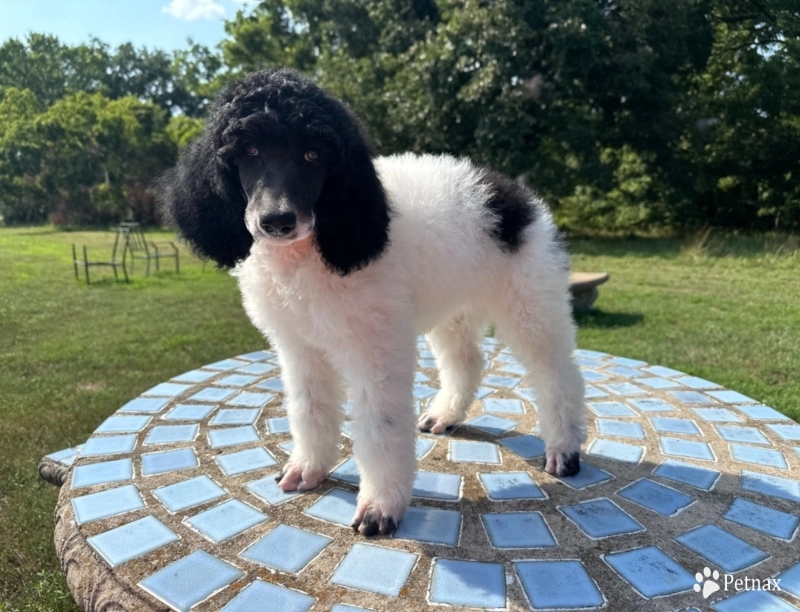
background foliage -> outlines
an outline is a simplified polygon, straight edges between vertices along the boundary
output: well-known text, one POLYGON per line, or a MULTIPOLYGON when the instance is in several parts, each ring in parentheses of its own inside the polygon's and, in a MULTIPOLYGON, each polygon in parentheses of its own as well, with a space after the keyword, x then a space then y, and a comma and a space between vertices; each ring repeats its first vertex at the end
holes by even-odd
POLYGON ((461 154, 520 178, 549 199, 562 226, 572 230, 621 231, 684 230, 703 226, 788 231, 800 230, 800 9, 795 0, 578 0, 352 0, 266 0, 226 24, 227 38, 215 51, 194 44, 173 55, 124 45, 114 50, 97 40, 73 48, 42 34, 0 45, 0 212, 7 221, 105 222, 127 217, 156 222, 147 184, 201 128, 204 109, 221 83, 244 72, 275 64, 297 67, 348 101, 365 123, 380 153, 410 150, 461 154))

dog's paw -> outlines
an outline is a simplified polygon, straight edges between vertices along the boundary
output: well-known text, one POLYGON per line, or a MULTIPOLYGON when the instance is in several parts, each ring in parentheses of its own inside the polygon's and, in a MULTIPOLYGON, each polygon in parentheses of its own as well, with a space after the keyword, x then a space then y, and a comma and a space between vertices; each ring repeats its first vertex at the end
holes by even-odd
POLYGON ((405 505, 397 505, 397 507, 386 507, 378 503, 368 500, 359 500, 356 511, 352 521, 351 526, 356 532, 368 537, 378 535, 391 535, 396 529, 405 510, 405 505))
POLYGON ((281 490, 285 492, 296 491, 307 491, 316 488, 327 476, 327 470, 315 470, 295 464, 287 463, 275 479, 278 483, 281 490))
POLYGON ((543 464, 543 468, 547 473, 561 477, 573 476, 579 473, 580 469, 580 454, 579 450, 573 451, 564 451, 547 449, 545 452, 545 459, 543 464))
POLYGON ((438 416, 429 412, 423 412, 417 424, 418 429, 423 432, 429 432, 435 434, 440 434, 453 427, 457 424, 457 421, 446 416, 438 416))

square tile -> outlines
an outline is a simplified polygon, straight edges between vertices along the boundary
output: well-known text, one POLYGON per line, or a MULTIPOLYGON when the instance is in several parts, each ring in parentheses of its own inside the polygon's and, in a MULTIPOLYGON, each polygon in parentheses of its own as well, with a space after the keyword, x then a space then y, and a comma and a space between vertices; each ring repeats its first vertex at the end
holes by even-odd
POLYGON ((333 540, 332 538, 294 527, 281 524, 265 535, 240 554, 241 557, 276 570, 292 573, 299 572, 305 567, 325 549, 333 540))
POLYGON ((576 490, 587 488, 614 478, 611 474, 588 463, 580 461, 580 470, 578 474, 572 476, 566 477, 553 476, 553 477, 576 490))
POLYGON ((772 467, 778 469, 788 469, 788 465, 784 456, 780 451, 758 447, 748 446, 736 443, 731 443, 730 447, 732 458, 736 461, 772 467))
POLYGON ((524 459, 530 459, 543 456, 545 452, 545 444, 543 440, 536 436, 528 434, 498 440, 499 444, 507 448, 524 459))
POLYGON ((723 516, 727 520, 750 528, 773 537, 789 541, 793 538, 800 523, 798 516, 767 507, 741 498, 736 498, 723 516))
POLYGON ((598 398, 603 397, 608 397, 609 394, 591 385, 585 385, 585 393, 584 395, 586 399, 598 398))
POLYGON ((498 472, 496 473, 483 473, 478 476, 490 500, 497 501, 529 499, 547 499, 545 493, 538 487, 529 473, 525 472, 498 472))
POLYGON ((495 375, 488 375, 483 380, 483 384, 492 387, 500 387, 510 389, 516 388, 521 382, 519 378, 495 375))
POLYGON ((797 612, 798 608, 791 605, 784 600, 767 591, 754 590, 752 591, 744 591, 710 605, 715 612, 797 612))
POLYGON ((798 563, 785 570, 776 577, 781 579, 780 585, 783 590, 791 594, 795 597, 800 599, 800 563, 798 563))
POLYGON ((574 351, 575 356, 596 359, 601 359, 609 355, 606 353, 593 350, 583 349, 578 349, 574 351))
POLYGON ((585 381, 591 382, 595 382, 608 379, 610 377, 606 374, 589 369, 581 369, 581 374, 585 381))
POLYGON ((251 425, 255 423, 261 411, 261 408, 227 408, 225 409, 220 409, 213 417, 209 424, 212 426, 251 425))
POLYGON ((267 424, 268 430, 270 434, 274 434, 289 433, 290 429, 288 417, 278 417, 274 418, 267 419, 267 424))
POLYGON ((603 417, 633 417, 638 416, 634 411, 623 404, 619 402, 587 402, 587 407, 598 416, 603 417))
POLYGON ((602 607, 605 603, 604 597, 580 560, 548 560, 546 561, 514 561, 513 565, 516 571, 530 607, 533 610, 570 609, 575 608, 585 609, 602 607))
POLYGON ((644 385, 652 389, 660 390, 663 389, 675 388, 680 386, 678 383, 672 380, 658 377, 646 377, 637 379, 637 383, 644 385))
POLYGON ((248 365, 238 369, 237 372, 240 373, 253 375, 258 376, 264 375, 277 369, 277 366, 267 363, 252 363, 248 365))
POLYGON ((95 430, 94 434, 103 433, 137 433, 143 430, 148 424, 152 417, 143 415, 141 416, 110 416, 95 430))
POLYGON ((331 471, 330 476, 335 479, 352 484, 357 485, 360 483, 360 475, 355 458, 351 456, 331 471))
POLYGON ((239 407, 250 407, 259 408, 264 406, 276 396, 271 393, 245 392, 241 392, 236 395, 225 402, 225 405, 239 407))
POLYGON ((211 541, 215 543, 223 542, 267 520, 268 516, 248 505, 236 499, 231 499, 191 517, 184 519, 185 523, 197 530, 211 541))
POLYGON ((776 421, 791 420, 787 416, 770 407, 761 405, 757 405, 753 406, 735 406, 734 408, 748 416, 750 418, 756 420, 778 420, 776 421))
POLYGON ((557 543, 545 520, 540 512, 504 512, 483 514, 481 518, 491 543, 494 547, 502 549, 555 548, 557 543))
POLYGON ((657 398, 643 398, 639 399, 631 399, 627 400, 633 407, 643 412, 671 412, 676 411, 674 407, 665 401, 657 398))
POLYGON ((619 365, 618 366, 607 368, 606 371, 611 373, 617 376, 627 378, 633 378, 642 376, 642 372, 636 369, 625 366, 619 365))
POLYGON ((227 476, 232 476, 248 472, 273 466, 277 464, 276 460, 268 451, 261 447, 260 447, 217 456, 214 458, 222 471, 227 476))
POLYGON ((684 386, 694 389, 712 389, 719 388, 720 385, 698 377, 692 376, 683 376, 676 379, 677 382, 684 386))
POLYGON ((632 368, 638 368, 647 365, 647 362, 639 360, 623 357, 614 357, 609 361, 612 363, 632 368))
POLYGON ((306 593, 257 579, 246 587, 242 591, 220 610, 220 612, 263 612, 265 602, 269 602, 271 609, 283 612, 308 612, 315 603, 315 599, 306 593))
POLYGON ((153 551, 179 539, 177 535, 152 515, 140 519, 91 537, 87 538, 87 542, 110 566, 114 567, 153 551))
POLYGON ((244 572, 204 551, 198 550, 176 561, 141 581, 138 586, 179 612, 189 612, 190 609, 216 592, 244 576, 244 572))
POLYGON ((602 498, 597 500, 587 501, 568 506, 559 506, 558 509, 577 525, 584 533, 592 539, 598 539, 625 534, 644 531, 644 527, 637 521, 609 499, 602 498))
POLYGON ((603 389, 613 394, 625 396, 643 395, 647 392, 643 389, 631 383, 624 382, 622 383, 611 383, 599 385, 603 389))
POLYGON ((741 419, 729 410, 722 408, 697 408, 692 409, 702 420, 709 422, 741 422, 741 419))
POLYGON ((235 387, 243 387, 251 384, 258 380, 258 376, 239 373, 231 374, 215 381, 215 385, 235 387))
POLYGON ((248 365, 249 362, 235 359, 226 359, 214 363, 203 366, 204 368, 212 370, 225 371, 233 370, 248 365))
POLYGON ((209 431, 208 435, 210 446, 214 449, 260 441, 261 440, 254 426, 243 426, 212 430, 209 431))
POLYGON ((235 389, 215 387, 207 387, 189 397, 188 400, 196 401, 215 402, 220 402, 232 396, 236 391, 235 389))
POLYGON ((662 366, 650 366, 643 369, 648 372, 657 376, 669 378, 684 375, 684 373, 673 369, 662 366))
POLYGON ((699 489, 707 491, 711 491, 722 473, 718 471, 714 470, 705 467, 697 466, 674 460, 668 459, 660 464, 653 472, 654 475, 699 489))
POLYGON ((582 367, 589 368, 599 368, 603 366, 605 362, 600 360, 586 357, 578 357, 574 359, 576 364, 582 367))
POLYGON ((722 439, 729 442, 743 442, 753 444, 771 445, 771 442, 765 437, 761 431, 756 428, 750 427, 730 426, 716 425, 715 428, 722 439))
POLYGON ((256 388, 277 392, 283 392, 284 388, 283 384, 280 378, 271 378, 253 386, 258 387, 256 388))
POLYGON ((197 370, 191 370, 193 371, 188 371, 172 378, 171 380, 174 381, 189 383, 197 383, 204 382, 209 379, 212 378, 219 373, 215 371, 197 370))
POLYGON ((617 494, 625 499, 655 512, 666 517, 673 517, 697 500, 677 490, 648 479, 640 479, 621 489, 617 494))
POLYGON ((77 525, 82 525, 90 522, 144 508, 145 505, 136 487, 131 484, 100 492, 74 497, 71 501, 77 525))
MULTIPOLYGON (((533 389, 526 387, 518 387, 513 391, 516 395, 528 401, 533 404, 536 400, 536 393, 533 389)), ((504 402, 509 401, 515 401, 513 400, 500 400, 504 402)), ((536 408, 535 403, 533 406, 535 410, 536 408)), ((524 406, 523 411, 524 413, 524 406)), ((483 409, 486 410, 486 408, 483 409)))
POLYGON ((769 557, 767 553, 715 525, 708 524, 690 530, 674 538, 678 542, 716 566, 728 573, 734 573, 751 566, 769 557))
POLYGON ((668 393, 676 399, 685 404, 715 404, 716 402, 702 393, 695 391, 672 391, 668 393))
POLYGON ((417 472, 413 487, 413 496, 423 498, 447 501, 458 501, 461 496, 461 492, 462 476, 455 474, 422 471, 417 472))
POLYGON ((800 503, 800 481, 764 474, 743 470, 741 477, 741 486, 743 490, 760 493, 766 495, 800 503))
POLYGON ((262 500, 271 505, 277 505, 301 495, 305 492, 296 491, 284 492, 280 487, 276 481, 278 474, 274 473, 266 476, 258 480, 251 482, 246 485, 247 489, 262 500))
POLYGON ((144 397, 138 397, 128 402, 117 411, 119 413, 146 413, 150 414, 159 412, 169 403, 170 399, 168 398, 144 397))
POLYGON ((144 454, 141 458, 141 462, 142 474, 147 476, 197 467, 200 464, 192 447, 174 450, 144 454))
POLYGON ((193 424, 191 425, 171 425, 155 426, 149 431, 143 445, 167 444, 193 441, 196 437, 198 432, 198 425, 193 424))
POLYGON ((422 358, 418 360, 418 367, 423 368, 437 368, 438 366, 436 360, 432 358, 422 358))
POLYGON ((648 546, 605 555, 603 559, 610 566, 640 594, 647 599, 680 593, 693 589, 696 582, 695 577, 672 558, 656 546, 648 546))
POLYGON ((484 412, 490 413, 523 414, 525 412, 522 401, 515 399, 487 399, 482 402, 484 412))
POLYGON ((690 441, 669 437, 659 437, 662 452, 667 455, 677 456, 710 461, 717 461, 710 446, 706 442, 690 441))
POLYGON ((202 504, 226 495, 226 491, 209 477, 204 474, 193 478, 155 489, 153 493, 168 510, 173 513, 202 504))
POLYGON ((74 489, 101 484, 130 480, 133 476, 133 471, 132 460, 129 458, 115 460, 85 465, 81 465, 74 468, 71 483, 71 489, 74 489))
POLYGON ((487 442, 480 442, 457 440, 451 440, 449 444, 449 457, 451 461, 458 462, 493 464, 497 464, 501 463, 499 451, 496 444, 487 442))
POLYGON ((278 447, 282 449, 286 454, 291 454, 292 451, 294 447, 294 442, 293 440, 289 440, 289 441, 278 444, 278 447))
POLYGON ((793 441, 800 441, 800 425, 792 424, 793 425, 783 424, 768 424, 767 427, 784 440, 793 441))
POLYGON ((466 606, 474 608, 493 609, 506 607, 506 583, 504 565, 499 563, 486 563, 439 558, 434 560, 431 578, 429 602, 454 606, 466 606))
POLYGON ((436 394, 438 390, 421 384, 415 384, 413 390, 413 394, 414 398, 422 400, 422 399, 426 399, 436 394))
POLYGON ((520 376, 524 376, 527 374, 527 370, 520 364, 516 363, 514 364, 507 364, 500 368, 501 372, 520 376))
POLYGON ((330 579, 331 583, 359 590, 397 597, 416 563, 418 556, 409 552, 360 543, 356 543, 350 550, 336 569, 330 579))
POLYGON ((686 435, 695 435, 699 436, 703 434, 694 421, 688 419, 669 417, 651 417, 650 421, 655 431, 662 433, 674 433, 686 435))
POLYGON ((79 455, 80 451, 75 448, 69 448, 46 455, 51 460, 67 465, 71 465, 74 463, 74 459, 79 455))
POLYGON ((642 426, 638 423, 604 419, 597 419, 596 423, 599 434, 636 439, 644 439, 645 435, 642 426))
POLYGON ((200 421, 206 418, 217 406, 205 404, 196 404, 192 405, 184 404, 179 404, 163 416, 162 419, 167 420, 200 421))
POLYGON ((237 359, 248 361, 264 361, 270 359, 275 359, 278 357, 275 353, 263 350, 260 350, 237 356, 237 359))
POLYGON ((587 454, 629 463, 638 463, 644 455, 645 447, 612 441, 598 438, 594 440, 587 451, 587 454))
POLYGON ((93 437, 89 438, 80 452, 80 456, 85 457, 131 453, 136 445, 136 434, 122 435, 102 437, 93 437))
POLYGON ((334 488, 308 507, 305 511, 306 514, 315 518, 341 525, 346 527, 350 527, 356 508, 357 498, 356 494, 342 489, 334 488))
POLYGON ((395 538, 410 540, 434 544, 440 544, 454 547, 458 546, 460 536, 462 517, 460 512, 435 508, 421 507, 408 507, 394 535, 395 538))
POLYGON ((722 402, 732 404, 758 404, 758 401, 735 391, 729 390, 720 390, 718 391, 707 391, 708 395, 722 402))
POLYGON ((464 422, 464 424, 491 434, 498 435, 506 432, 517 426, 518 422, 488 414, 484 414, 480 416, 464 422))
POLYGON ((161 383, 140 394, 143 396, 170 398, 175 397, 185 392, 194 386, 190 384, 168 383, 161 383))
POLYGON ((419 461, 423 458, 432 450, 437 441, 430 439, 418 437, 415 444, 415 451, 416 457, 419 461))

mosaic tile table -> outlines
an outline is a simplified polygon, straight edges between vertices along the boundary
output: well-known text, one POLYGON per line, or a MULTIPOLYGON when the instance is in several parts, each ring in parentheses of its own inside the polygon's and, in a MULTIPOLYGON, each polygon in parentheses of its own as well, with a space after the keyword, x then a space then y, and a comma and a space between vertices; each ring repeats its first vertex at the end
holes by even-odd
MULTIPOLYGON (((800 605, 800 548, 796 540, 800 494, 800 425, 749 397, 664 367, 590 351, 576 354, 586 380, 590 436, 580 475, 559 480, 539 470, 544 446, 537 434, 535 395, 521 379, 521 369, 506 350, 488 338, 483 348, 490 367, 467 422, 447 436, 420 435, 416 444, 420 463, 413 504, 392 538, 364 539, 349 528, 358 482, 346 423, 342 435, 342 461, 321 488, 304 494, 283 494, 273 480, 291 447, 275 355, 262 351, 228 359, 176 377, 145 392, 109 417, 82 447, 51 455, 45 462, 69 467, 56 512, 56 546, 75 599, 87 610, 307 611, 427 610, 444 603, 454 608, 527 610, 604 608, 616 611, 711 609, 720 611, 797 610, 800 605), (780 592, 719 590, 704 601, 699 584, 707 580, 723 585, 724 574, 754 579, 779 578, 780 592)), ((417 410, 436 392, 436 365, 425 341, 420 338, 417 410)))

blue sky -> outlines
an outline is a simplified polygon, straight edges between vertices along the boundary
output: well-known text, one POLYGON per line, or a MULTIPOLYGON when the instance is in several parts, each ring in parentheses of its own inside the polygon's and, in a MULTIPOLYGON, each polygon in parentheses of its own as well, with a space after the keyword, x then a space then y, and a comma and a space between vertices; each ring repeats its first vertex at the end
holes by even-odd
POLYGON ((0 0, 0 43, 11 37, 22 38, 31 31, 55 34, 64 42, 71 44, 87 41, 92 35, 114 46, 131 40, 135 45, 169 50, 186 47, 186 40, 191 37, 197 42, 213 47, 224 38, 223 21, 234 17, 236 12, 254 3, 244 0, 0 0))

